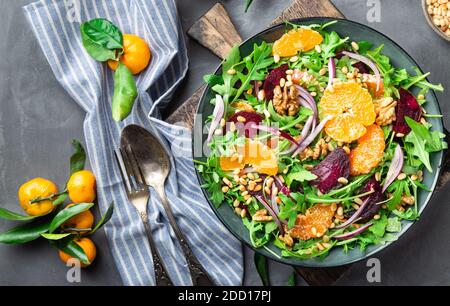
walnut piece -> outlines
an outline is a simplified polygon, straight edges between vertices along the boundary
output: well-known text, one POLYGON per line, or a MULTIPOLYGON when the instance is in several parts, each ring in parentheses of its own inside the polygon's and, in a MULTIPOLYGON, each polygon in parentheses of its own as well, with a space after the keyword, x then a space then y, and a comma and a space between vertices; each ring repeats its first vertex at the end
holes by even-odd
POLYGON ((290 86, 284 86, 283 89, 279 86, 276 86, 274 90, 273 103, 274 108, 278 114, 282 115, 286 115, 293 116, 298 113, 299 107, 297 100, 297 90, 294 84, 290 86))
POLYGON ((313 149, 309 147, 308 147, 303 151, 300 154, 300 159, 303 161, 309 158, 311 158, 314 160, 316 160, 321 157, 325 157, 328 153, 328 145, 326 141, 322 138, 321 137, 316 144, 313 149))
POLYGON ((396 120, 395 109, 397 102, 391 97, 385 97, 374 101, 375 110, 376 116, 376 123, 381 126, 389 125, 390 124, 394 121, 396 120))

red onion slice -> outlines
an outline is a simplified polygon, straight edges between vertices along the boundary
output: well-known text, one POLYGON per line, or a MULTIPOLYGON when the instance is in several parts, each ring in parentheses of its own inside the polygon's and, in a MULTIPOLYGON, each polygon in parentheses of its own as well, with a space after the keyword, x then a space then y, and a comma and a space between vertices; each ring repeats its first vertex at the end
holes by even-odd
POLYGON ((257 195, 255 196, 258 200, 266 209, 272 217, 279 229, 281 235, 284 235, 284 229, 282 224, 276 213, 274 212, 272 207, 271 206, 262 195, 257 195))
POLYGON ((225 108, 223 99, 220 95, 216 95, 216 102, 215 107, 213 111, 213 117, 209 130, 207 141, 207 143, 209 143, 216 129, 219 125, 222 118, 224 114, 224 108, 225 108))
POLYGON ((369 202, 370 198, 371 197, 367 197, 365 201, 364 201, 356 212, 345 222, 335 227, 336 229, 345 228, 355 222, 361 214, 369 202))
POLYGON ((404 161, 404 153, 399 144, 397 144, 393 157, 391 161, 391 164, 388 171, 385 182, 383 186, 382 190, 383 194, 385 191, 392 183, 397 177, 400 173, 403 167, 404 161))
MULTIPOLYGON (((299 96, 305 100, 308 104, 308 106, 304 106, 309 108, 313 111, 314 117, 314 122, 317 123, 318 117, 318 111, 316 103, 314 99, 310 93, 304 88, 302 86, 296 85, 296 87, 299 93, 299 96)), ((299 102, 300 103, 301 103, 300 99, 299 102)))
POLYGON ((329 78, 327 87, 331 87, 336 74, 336 66, 333 57, 330 57, 328 63, 328 68, 329 78))
POLYGON ((274 211, 277 215, 279 214, 279 210, 278 205, 276 201, 277 194, 275 192, 276 188, 275 184, 272 184, 271 195, 271 204, 274 211))
POLYGON ((354 53, 346 51, 341 52, 348 57, 358 60, 365 64, 373 71, 377 81, 377 85, 376 90, 378 91, 380 86, 381 78, 379 70, 374 62, 369 59, 366 57, 359 54, 354 53))
POLYGON ((371 226, 372 226, 372 223, 368 223, 355 230, 351 232, 346 233, 334 236, 333 238, 340 240, 344 240, 352 238, 363 232, 371 226))
POLYGON ((311 133, 308 137, 301 142, 298 148, 294 153, 292 157, 294 157, 303 151, 308 145, 312 143, 313 139, 314 140, 324 127, 327 122, 333 117, 330 116, 328 116, 324 118, 320 123, 311 133))

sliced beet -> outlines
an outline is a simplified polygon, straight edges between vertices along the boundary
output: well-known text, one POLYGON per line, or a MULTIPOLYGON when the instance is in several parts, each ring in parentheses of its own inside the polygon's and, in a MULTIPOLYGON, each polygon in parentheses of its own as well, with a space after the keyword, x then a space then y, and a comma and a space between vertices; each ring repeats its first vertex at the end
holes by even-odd
POLYGON ((371 73, 371 69, 364 63, 360 61, 358 62, 357 62, 352 65, 353 67, 358 69, 359 73, 364 74, 369 74, 371 73))
MULTIPOLYGON (((244 135, 245 130, 245 137, 250 138, 257 134, 257 130, 251 127, 254 124, 258 125, 263 121, 263 116, 256 112, 239 111, 228 118, 227 123, 233 122, 235 124, 236 128, 239 132, 239 135, 244 135), (238 121, 238 117, 242 117, 246 119, 244 123, 238 121)), ((224 128, 224 135, 228 131, 229 127, 228 123, 224 128)))
POLYGON ((364 202, 365 200, 369 199, 369 201, 363 212, 360 215, 358 223, 364 223, 372 219, 380 210, 382 205, 376 204, 384 200, 384 195, 382 191, 382 187, 378 181, 376 181, 374 177, 373 177, 368 180, 366 184, 360 191, 360 193, 370 192, 368 191, 373 190, 375 191, 373 193, 361 198, 364 202))
POLYGON ((276 86, 280 84, 280 79, 285 77, 286 76, 286 72, 289 68, 288 64, 284 64, 279 67, 272 70, 266 77, 263 87, 265 95, 266 100, 268 101, 272 99, 273 97, 273 91, 276 86))
POLYGON ((313 168, 312 173, 318 177, 316 180, 312 181, 312 185, 316 187, 323 193, 327 193, 332 189, 340 185, 338 181, 340 177, 348 178, 350 171, 350 161, 348 156, 345 151, 341 148, 337 148, 329 154, 326 158, 313 168))
POLYGON ((405 135, 409 133, 410 129, 405 120, 405 116, 407 116, 414 120, 418 122, 420 121, 422 115, 422 111, 420 106, 417 101, 414 95, 408 91, 402 88, 401 87, 399 91, 400 95, 400 99, 397 103, 396 110, 396 120, 394 124, 393 129, 395 133, 400 133, 405 135))

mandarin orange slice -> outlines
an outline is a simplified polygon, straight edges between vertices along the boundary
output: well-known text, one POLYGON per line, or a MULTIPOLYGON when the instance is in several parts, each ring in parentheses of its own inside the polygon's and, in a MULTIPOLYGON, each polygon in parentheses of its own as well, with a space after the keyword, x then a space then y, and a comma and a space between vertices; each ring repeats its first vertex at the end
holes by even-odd
POLYGON ((369 173, 373 168, 377 166, 383 157, 384 153, 385 146, 384 133, 382 129, 378 125, 374 124, 367 127, 367 131, 365 135, 358 139, 358 146, 350 152, 350 174, 354 176, 356 175, 365 174, 369 173))
POLYGON ((274 152, 267 146, 261 142, 248 139, 246 142, 245 146, 239 147, 237 149, 237 155, 233 156, 220 156, 220 165, 222 170, 226 171, 230 171, 238 169, 243 169, 247 165, 254 168, 254 171, 257 172, 269 175, 274 175, 278 173, 278 165, 277 158, 274 152), (238 158, 239 155, 244 157, 238 158))
POLYGON ((301 28, 293 29, 274 42, 273 47, 273 54, 279 55, 281 57, 287 57, 294 56, 300 51, 308 51, 312 49, 317 45, 321 44, 323 40, 321 34, 316 31, 309 29, 301 28))
POLYGON ((296 223, 295 227, 289 230, 289 235, 294 238, 305 240, 309 239, 323 236, 331 225, 333 216, 334 216, 336 209, 336 205, 317 204, 306 211, 304 215, 300 214, 297 217, 296 223))
POLYGON ((376 116, 373 103, 372 98, 369 92, 361 87, 358 83, 337 83, 331 88, 327 88, 321 98, 319 107, 321 117, 332 116, 332 119, 327 122, 325 126, 325 132, 335 140, 348 143, 356 140, 366 133, 366 126, 373 124, 376 116))

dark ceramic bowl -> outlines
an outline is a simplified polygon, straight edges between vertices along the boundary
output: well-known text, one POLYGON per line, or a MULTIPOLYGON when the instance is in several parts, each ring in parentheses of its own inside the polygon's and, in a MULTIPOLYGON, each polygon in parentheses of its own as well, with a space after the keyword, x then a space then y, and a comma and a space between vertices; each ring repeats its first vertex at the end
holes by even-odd
MULTIPOLYGON (((326 29, 335 31, 342 36, 349 36, 352 41, 368 40, 376 45, 385 44, 384 53, 390 57, 393 65, 411 70, 412 67, 418 67, 417 63, 399 46, 389 38, 377 31, 362 24, 346 20, 338 20, 338 22, 326 29)), ((317 267, 330 267, 343 265, 355 262, 373 255, 388 246, 396 242, 382 245, 371 245, 363 252, 357 247, 345 254, 341 248, 335 248, 331 250, 328 256, 323 259, 313 259, 303 260, 292 258, 281 257, 280 250, 271 243, 265 248, 259 248, 254 250, 267 257, 283 263, 296 266, 317 267)), ((218 217, 223 223, 238 239, 252 248, 247 228, 243 224, 241 218, 225 203, 218 208, 208 200, 212 208, 218 217)), ((281 24, 267 29, 257 34, 241 44, 240 51, 242 56, 248 55, 252 50, 254 43, 259 43, 263 41, 272 42, 279 38, 285 32, 285 25, 281 24)), ((431 156, 431 163, 434 170, 432 174, 425 171, 424 182, 431 190, 435 189, 444 153, 440 152, 431 156)), ((214 95, 210 87, 206 87, 198 107, 197 114, 201 114, 204 121, 213 111, 213 106, 209 102, 214 95)), ((435 114, 442 114, 435 94, 431 91, 426 96, 427 102, 425 106, 428 113, 435 114)), ((419 191, 418 200, 418 207, 421 213, 430 200, 432 192, 419 191)), ((335 19, 317 17, 319 18, 311 18, 292 20, 293 23, 310 24, 324 23, 335 19)), ((432 124, 434 129, 443 132, 443 123, 441 118, 431 118, 427 120, 432 124)), ((199 129, 195 129, 193 143, 200 141, 203 145, 206 139, 206 135, 198 133, 199 129)), ((401 232, 394 234, 400 237, 412 226, 414 222, 403 221, 403 226, 401 232)), ((203 126, 204 122, 196 120, 195 127, 203 126)), ((197 171, 197 176, 200 184, 204 183, 201 177, 197 171)), ((210 198, 208 192, 203 190, 205 197, 210 198)), ((220 65, 215 74, 221 73, 220 65)))

